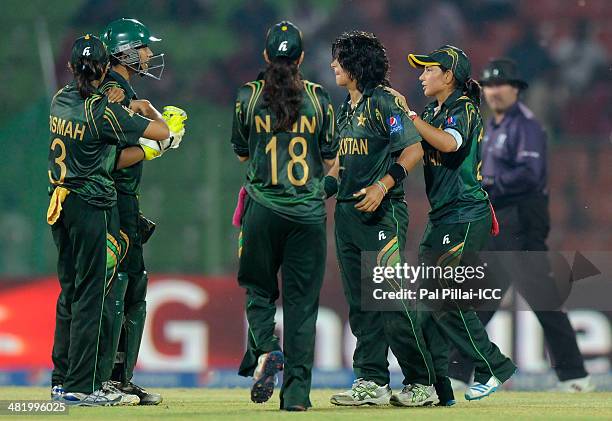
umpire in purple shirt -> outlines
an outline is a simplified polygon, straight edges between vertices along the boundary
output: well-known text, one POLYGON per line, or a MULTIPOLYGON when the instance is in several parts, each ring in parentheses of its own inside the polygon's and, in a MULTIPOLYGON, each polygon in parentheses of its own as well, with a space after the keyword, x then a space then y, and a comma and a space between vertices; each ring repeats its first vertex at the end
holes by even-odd
MULTIPOLYGON (((500 226, 500 234, 491 241, 488 251, 519 251, 544 252, 548 250, 546 241, 549 231, 549 220, 547 181, 547 135, 532 112, 519 99, 521 92, 529 85, 519 77, 516 63, 509 59, 498 59, 490 62, 483 72, 480 83, 483 87, 484 97, 494 116, 487 122, 481 151, 483 184, 495 209, 500 226)), ((512 284, 531 306, 543 329, 552 364, 560 381, 559 389, 570 392, 589 391, 593 389, 576 341, 576 336, 566 313, 560 310, 551 311, 545 302, 548 297, 555 295, 555 283, 550 274, 550 266, 544 253, 516 253, 521 261, 526 257, 533 260, 523 265, 502 264, 494 270, 495 284, 506 290, 512 284)), ((455 351, 449 371, 451 377, 467 384, 473 369, 471 362, 465 361, 455 351)), ((494 311, 480 311, 479 316, 485 325, 494 316, 494 311)))

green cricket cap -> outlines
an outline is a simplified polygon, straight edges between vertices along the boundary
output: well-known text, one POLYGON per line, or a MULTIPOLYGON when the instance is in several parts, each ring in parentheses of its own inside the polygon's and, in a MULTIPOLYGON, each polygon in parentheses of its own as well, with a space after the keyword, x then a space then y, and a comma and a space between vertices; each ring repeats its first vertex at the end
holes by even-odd
POLYGON ((267 33, 265 49, 270 60, 280 57, 286 57, 292 60, 296 60, 299 58, 303 51, 302 35, 300 30, 292 23, 288 21, 283 21, 271 27, 267 33))
POLYGON ((445 45, 426 55, 409 54, 407 58, 411 66, 415 68, 422 68, 426 66, 439 66, 447 70, 451 70, 459 83, 463 84, 470 78, 471 70, 471 64, 465 52, 457 47, 450 45, 445 45))
POLYGON ((75 40, 75 41, 72 47, 70 63, 75 68, 80 59, 87 59, 105 64, 109 61, 109 57, 105 44, 97 37, 91 34, 87 34, 75 40))

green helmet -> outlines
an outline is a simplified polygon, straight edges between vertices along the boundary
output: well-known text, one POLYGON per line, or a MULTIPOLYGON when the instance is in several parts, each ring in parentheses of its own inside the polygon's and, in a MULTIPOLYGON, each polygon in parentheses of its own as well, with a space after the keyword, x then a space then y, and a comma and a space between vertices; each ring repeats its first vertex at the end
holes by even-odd
POLYGON ((147 61, 142 61, 137 49, 148 46, 153 42, 158 42, 162 40, 150 34, 149 28, 136 19, 122 18, 109 23, 100 37, 108 49, 112 57, 119 61, 120 64, 125 66, 134 71, 142 76, 146 75, 159 80, 163 72, 164 66, 164 54, 159 54, 149 57, 147 61), (156 74, 151 73, 152 70, 157 70, 156 74))

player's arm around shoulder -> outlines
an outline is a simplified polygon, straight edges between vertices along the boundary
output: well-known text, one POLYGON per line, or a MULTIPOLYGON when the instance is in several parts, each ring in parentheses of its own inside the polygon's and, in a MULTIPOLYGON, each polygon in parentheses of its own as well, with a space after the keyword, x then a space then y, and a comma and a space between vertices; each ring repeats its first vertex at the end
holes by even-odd
POLYGON ((119 103, 125 105, 129 105, 129 100, 126 95, 126 93, 120 84, 116 81, 108 76, 107 76, 101 84, 99 88, 99 91, 106 95, 110 103, 119 103))
POLYGON ((404 150, 410 146, 421 142, 421 136, 414 124, 411 115, 416 115, 416 113, 410 111, 406 98, 401 93, 390 87, 380 86, 377 89, 377 98, 376 113, 381 112, 385 133, 389 137, 390 147, 390 151, 393 153, 404 150))

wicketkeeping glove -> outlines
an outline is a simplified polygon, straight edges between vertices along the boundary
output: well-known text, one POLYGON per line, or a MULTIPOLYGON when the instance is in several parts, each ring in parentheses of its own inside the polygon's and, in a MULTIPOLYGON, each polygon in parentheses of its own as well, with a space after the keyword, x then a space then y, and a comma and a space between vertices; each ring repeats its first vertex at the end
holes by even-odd
POLYGON ((169 147, 174 149, 178 148, 185 132, 185 126, 184 121, 188 119, 187 113, 181 108, 174 106, 165 106, 163 109, 162 117, 166 122, 170 130, 170 137, 171 141, 169 147))
POLYGON ((161 156, 167 150, 171 148, 175 149, 178 148, 185 133, 185 127, 184 122, 188 117, 186 112, 181 108, 173 106, 165 106, 163 110, 162 117, 166 122, 170 131, 170 137, 167 139, 160 142, 155 141, 145 138, 140 138, 139 142, 145 154, 145 160, 151 160, 161 156))
POLYGON ((151 160, 160 157, 165 151, 171 147, 172 141, 171 137, 160 142, 155 141, 150 139, 141 137, 139 140, 139 143, 144 152, 145 156, 145 160, 151 160))

